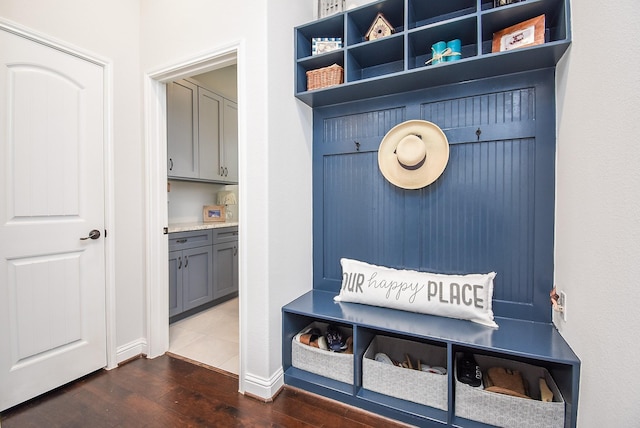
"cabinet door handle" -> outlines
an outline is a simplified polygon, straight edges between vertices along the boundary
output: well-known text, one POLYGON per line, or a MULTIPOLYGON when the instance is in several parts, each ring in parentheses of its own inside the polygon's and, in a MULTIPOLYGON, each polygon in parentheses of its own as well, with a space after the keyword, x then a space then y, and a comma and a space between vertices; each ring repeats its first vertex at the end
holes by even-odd
POLYGON ((234 247, 233 255, 236 256, 238 252, 238 248, 239 247, 235 246, 234 247))
POLYGON ((188 256, 185 256, 185 266, 183 267, 187 268, 188 266, 188 256))
POLYGON ((169 164, 170 162, 169 171, 172 171, 173 167, 173 162, 172 158, 169 158, 169 164))
POLYGON ((224 176, 224 167, 221 166, 219 169, 219 172, 220 176, 224 176))
POLYGON ((185 239, 179 239, 175 241, 178 243, 186 243, 187 241, 186 237, 185 239))
POLYGON ((181 269, 182 265, 182 258, 180 257, 178 257, 178 263, 179 261, 178 269, 181 269))

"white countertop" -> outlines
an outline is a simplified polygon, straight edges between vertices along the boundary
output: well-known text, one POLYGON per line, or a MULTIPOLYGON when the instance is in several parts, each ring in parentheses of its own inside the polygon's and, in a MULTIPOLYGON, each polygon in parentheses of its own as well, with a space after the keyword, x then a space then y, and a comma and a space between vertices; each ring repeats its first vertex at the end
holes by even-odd
POLYGON ((186 223, 173 223, 168 225, 168 233, 181 232, 199 230, 204 230, 208 229, 229 227, 238 226, 238 222, 212 222, 208 223, 200 222, 190 222, 186 223))

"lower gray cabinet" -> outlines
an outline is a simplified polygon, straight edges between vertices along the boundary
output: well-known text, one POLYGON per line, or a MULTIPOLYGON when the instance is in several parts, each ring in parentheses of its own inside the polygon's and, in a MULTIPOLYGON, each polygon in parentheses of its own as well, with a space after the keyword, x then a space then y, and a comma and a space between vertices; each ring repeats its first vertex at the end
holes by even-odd
POLYGON ((216 304, 215 300, 238 292, 238 227, 232 226, 209 230, 171 233, 169 237, 169 316, 173 317, 205 304, 212 302, 209 306, 216 304))
POLYGON ((214 300, 213 285, 213 248, 211 244, 211 231, 197 232, 184 232, 172 234, 169 240, 169 248, 174 251, 169 251, 169 317, 173 316, 214 300))
POLYGON ((214 253, 213 257, 214 263, 214 298, 217 299, 238 291, 238 231, 237 227, 230 227, 213 230, 213 240, 214 244, 213 247, 214 253))

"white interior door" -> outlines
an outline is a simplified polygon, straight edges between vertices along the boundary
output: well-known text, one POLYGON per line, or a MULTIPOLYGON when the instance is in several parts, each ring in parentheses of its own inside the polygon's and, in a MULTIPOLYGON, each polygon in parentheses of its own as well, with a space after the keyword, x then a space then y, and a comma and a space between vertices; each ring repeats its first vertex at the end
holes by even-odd
POLYGON ((107 357, 106 351, 104 185, 104 99, 103 68, 99 65, 4 30, 0 27, 0 411, 8 408, 105 366, 107 357), (94 229, 101 234, 85 240, 94 229))

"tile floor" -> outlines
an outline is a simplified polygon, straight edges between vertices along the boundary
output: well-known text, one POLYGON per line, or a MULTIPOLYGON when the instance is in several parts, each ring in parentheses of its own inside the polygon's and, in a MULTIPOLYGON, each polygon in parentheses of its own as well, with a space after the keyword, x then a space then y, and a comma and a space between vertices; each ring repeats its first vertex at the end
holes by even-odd
POLYGON ((239 374, 239 324, 238 297, 215 306, 209 309, 171 324, 169 329, 170 337, 169 352, 236 374, 239 374))

